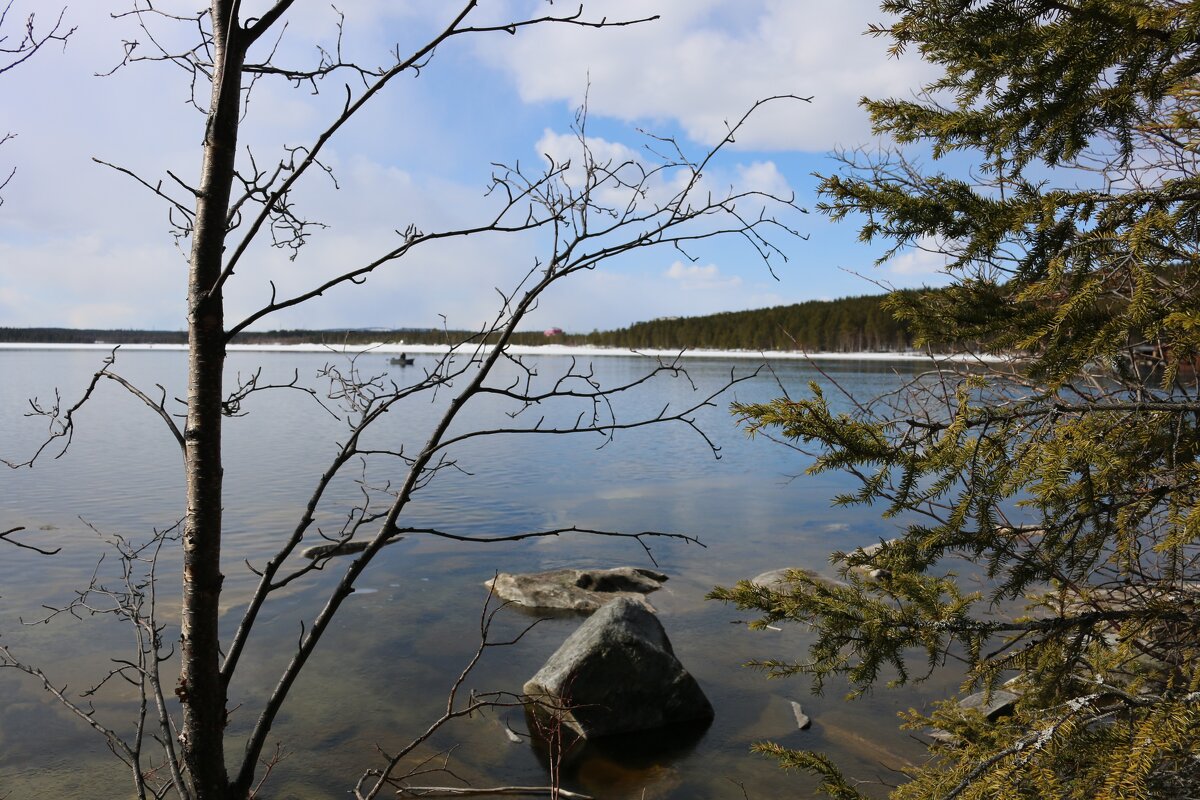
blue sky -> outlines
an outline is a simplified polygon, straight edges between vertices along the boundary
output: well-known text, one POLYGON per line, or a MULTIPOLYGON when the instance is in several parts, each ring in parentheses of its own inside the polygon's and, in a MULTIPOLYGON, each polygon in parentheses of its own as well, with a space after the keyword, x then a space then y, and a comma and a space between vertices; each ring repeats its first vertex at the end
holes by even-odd
MULTIPOLYGON (((426 230, 477 221, 489 208, 484 192, 494 162, 535 164, 566 141, 577 107, 588 93, 588 133, 603 150, 638 153, 645 142, 638 128, 673 137, 692 154, 705 151, 758 98, 783 92, 812 97, 812 103, 776 103, 754 118, 710 173, 713 181, 795 193, 799 206, 815 205, 813 173, 836 169, 827 153, 838 147, 874 146, 859 96, 908 96, 934 74, 918 58, 888 59, 885 41, 861 33, 883 16, 868 0, 587 0, 584 15, 612 19, 661 14, 655 23, 600 31, 559 26, 456 39, 443 46, 419 77, 401 76, 326 152, 340 187, 314 173, 297 196, 304 215, 325 223, 294 263, 272 248, 256 248, 228 288, 230 317, 249 312, 269 299, 270 283, 299 290, 382 251, 410 221, 426 230)), ((0 149, 0 169, 17 168, 0 207, 0 326, 37 326, 185 328, 185 258, 168 230, 163 202, 93 157, 131 169, 152 183, 197 175, 204 118, 187 104, 189 76, 167 63, 140 63, 99 78, 121 59, 123 41, 137 40, 145 53, 149 35, 130 17, 112 19, 135 0, 65 0, 67 21, 78 28, 65 50, 49 49, 0 79, 0 130, 18 134, 0 149)), ((879 291, 867 278, 903 287, 942 282, 934 258, 905 253, 880 268, 871 266, 883 247, 858 244, 852 224, 833 225, 815 212, 786 220, 809 238, 775 237, 789 261, 776 264, 777 281, 748 248, 734 240, 694 249, 692 263, 670 249, 646 252, 571 279, 544 299, 529 324, 585 331, 623 326, 644 319, 759 307, 879 291)), ((496 289, 507 290, 540 252, 536 239, 492 237, 416 252, 360 286, 340 289, 257 327, 429 327, 474 327, 495 312, 496 289)), ((341 80, 325 82, 319 93, 264 79, 255 89, 241 139, 263 166, 278 159, 282 146, 307 144, 342 101, 341 80)), ((344 53, 367 64, 386 64, 392 50, 409 51, 462 6, 450 0, 345 0, 344 53)), ((311 64, 316 45, 332 46, 337 17, 327 3, 296 3, 278 53, 288 64, 311 64)), ((479 22, 575 9, 543 0, 481 0, 479 22)), ((188 26, 156 21, 150 32, 169 48, 189 43, 188 26)), ((11 17, 58 7, 43 0, 16 0, 11 17)), ((154 7, 193 15, 202 3, 168 0, 154 7)), ((243 16, 260 14, 267 0, 244 0, 243 16)))

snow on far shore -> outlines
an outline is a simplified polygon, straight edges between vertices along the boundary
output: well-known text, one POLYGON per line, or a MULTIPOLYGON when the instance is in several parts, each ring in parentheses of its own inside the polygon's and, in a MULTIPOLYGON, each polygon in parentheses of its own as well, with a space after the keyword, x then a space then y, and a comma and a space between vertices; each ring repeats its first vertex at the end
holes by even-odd
MULTIPOLYGON (((612 348, 547 344, 538 346, 509 345, 509 353, 516 355, 595 357, 614 356, 660 358, 698 358, 776 360, 845 360, 902 362, 957 361, 997 362, 1007 360, 1003 357, 984 354, 930 354, 922 352, 824 352, 693 349, 681 351, 652 349, 637 350, 612 348)), ((336 353, 376 353, 389 356, 401 353, 410 355, 445 354, 450 346, 433 345, 381 343, 355 346, 340 346, 312 343, 289 345, 256 344, 246 345, 233 344, 226 347, 229 352, 336 353)), ((0 343, 0 350, 112 350, 116 345, 104 343, 0 343)), ((169 351, 186 351, 185 344, 122 344, 119 349, 134 351, 152 350, 169 351)), ((465 346, 460 352, 470 352, 465 346)))

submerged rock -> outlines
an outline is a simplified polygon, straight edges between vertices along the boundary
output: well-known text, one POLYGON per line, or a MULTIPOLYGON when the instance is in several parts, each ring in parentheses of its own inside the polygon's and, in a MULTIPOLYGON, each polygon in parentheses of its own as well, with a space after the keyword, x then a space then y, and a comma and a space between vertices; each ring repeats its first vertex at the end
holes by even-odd
MULTIPOLYGON (((874 581, 885 580, 891 577, 891 570, 876 562, 876 557, 887 547, 894 545, 898 539, 886 540, 854 549, 846 554, 846 559, 860 562, 848 568, 850 572, 865 580, 874 581)), ((809 578, 816 579, 830 586, 846 586, 844 582, 820 576, 817 572, 803 567, 784 567, 763 572, 751 579, 750 583, 776 591, 785 588, 789 583, 789 573, 798 572, 809 578)))
POLYGON ((795 567, 793 568, 781 568, 768 571, 760 574, 751 579, 749 583, 769 589, 778 590, 786 586, 789 582, 789 574, 793 572, 799 572, 811 577, 816 577, 816 573, 806 569, 795 567))
MULTIPOLYGON (((320 558, 352 554, 364 551, 370 544, 370 539, 337 541, 311 546, 301 551, 301 556, 313 560, 320 558)), ((393 536, 386 541, 385 546, 402 540, 404 536, 393 536)))
POLYGON ((800 567, 789 567, 771 570, 760 574, 752 578, 749 582, 758 586, 777 591, 787 588, 790 583, 789 573, 799 573, 822 584, 829 586, 847 586, 844 582, 822 576, 812 570, 800 567))
POLYGON ((857 548, 847 554, 847 559, 852 559, 860 562, 849 568, 849 570, 865 580, 876 581, 885 580, 892 577, 891 570, 875 562, 875 557, 879 555, 884 549, 897 543, 899 539, 892 539, 857 548))
POLYGON ((713 717, 713 708, 694 678, 678 660, 658 618, 638 600, 621 597, 604 606, 575 631, 524 686, 524 693, 532 700, 533 712, 543 718, 545 726, 562 725, 586 739, 695 721, 708 721, 713 717))
MULTIPOLYGON (((567 731, 560 740, 531 736, 529 742, 533 754, 548 772, 557 772, 562 782, 571 784, 582 795, 599 799, 622 798, 653 800, 678 797, 684 776, 684 763, 688 763, 708 727, 708 721, 588 740, 578 739, 567 731)), ((527 720, 534 731, 540 723, 527 712, 527 720)))
POLYGON ((615 598, 633 598, 648 606, 642 596, 659 589, 668 578, 665 574, 650 569, 631 567, 619 567, 610 569, 562 569, 538 573, 520 574, 501 573, 485 583, 501 599, 531 608, 565 609, 591 614, 615 598))

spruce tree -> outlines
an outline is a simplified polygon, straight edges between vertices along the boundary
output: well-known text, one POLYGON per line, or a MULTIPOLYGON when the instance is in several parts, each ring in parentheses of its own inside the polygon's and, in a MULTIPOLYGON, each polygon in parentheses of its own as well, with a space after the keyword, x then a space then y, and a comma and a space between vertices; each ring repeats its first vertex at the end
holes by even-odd
MULTIPOLYGON (((773 429, 813 454, 812 472, 842 470, 857 478, 858 488, 836 502, 876 504, 897 521, 897 539, 873 553, 834 554, 840 582, 798 573, 778 592, 744 582, 713 595, 762 614, 762 623, 790 620, 812 627, 815 643, 804 659, 762 665, 776 675, 843 676, 855 692, 869 691, 884 675, 901 683, 965 660, 964 686, 992 690, 1005 683, 1021 696, 1012 716, 990 723, 950 701, 908 723, 944 729, 949 739, 891 795, 897 798, 1153 798, 1200 796, 1200 315, 1200 176, 1197 125, 1200 108, 1200 2, 1175 0, 888 0, 889 24, 871 28, 898 52, 912 47, 944 72, 916 99, 864 100, 877 131, 895 139, 893 153, 843 153, 840 172, 822 179, 823 212, 860 223, 862 239, 887 241, 889 255, 915 245, 944 253, 954 284, 946 291, 895 295, 889 305, 922 345, 1004 356, 1000 364, 948 367, 914 381, 902 395, 855 404, 851 413, 836 413, 818 385, 806 397, 735 407, 752 432, 773 429), (984 568, 984 579, 973 585, 953 571, 963 557, 984 568)), ((821 775, 827 794, 847 799, 859 794, 826 757, 764 745, 785 763, 821 775)))

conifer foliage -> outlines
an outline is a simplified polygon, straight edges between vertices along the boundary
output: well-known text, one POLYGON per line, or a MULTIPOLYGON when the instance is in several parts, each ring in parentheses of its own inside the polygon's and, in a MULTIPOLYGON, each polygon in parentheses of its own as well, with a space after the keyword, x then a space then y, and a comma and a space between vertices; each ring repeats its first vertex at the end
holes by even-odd
MULTIPOLYGON (((1172 0, 888 0, 889 24, 872 28, 898 51, 913 48, 944 72, 918 99, 864 100, 876 127, 904 148, 882 156, 846 153, 839 173, 823 179, 824 212, 861 223, 861 238, 943 253, 956 282, 948 291, 895 297, 892 306, 921 343, 970 342, 1011 357, 999 367, 946 368, 919 378, 895 396, 834 404, 814 385, 808 397, 735 407, 751 432, 772 429, 812 454, 811 471, 842 470, 858 479, 859 488, 836 502, 876 504, 898 521, 898 538, 873 553, 834 554, 841 581, 795 572, 789 586, 778 592, 742 582, 713 596, 762 613, 762 623, 792 620, 812 627, 815 642, 805 658, 761 665, 773 673, 844 679, 859 693, 885 679, 902 682, 965 662, 965 684, 991 690, 1005 683, 1020 696, 1013 715, 990 722, 950 701, 907 722, 916 730, 936 725, 949 735, 891 796, 899 798, 1162 798, 1200 797, 1200 290, 1200 164, 1197 159, 1200 100, 1200 2, 1172 0), (911 161, 913 153, 931 153, 934 166, 971 160, 973 169, 938 172, 911 161)), ((789 766, 811 770, 832 797, 859 796, 825 756, 763 746, 789 766)))

